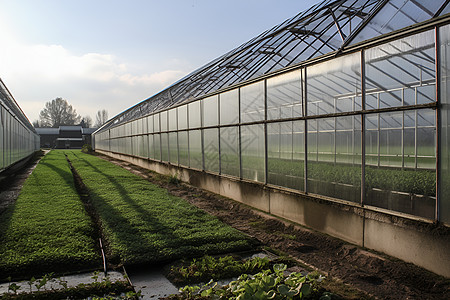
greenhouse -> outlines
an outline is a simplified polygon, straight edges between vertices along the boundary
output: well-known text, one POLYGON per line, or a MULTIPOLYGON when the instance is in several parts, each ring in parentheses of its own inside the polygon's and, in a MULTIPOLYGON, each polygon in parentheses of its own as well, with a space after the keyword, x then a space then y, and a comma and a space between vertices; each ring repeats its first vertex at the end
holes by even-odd
POLYGON ((448 226, 450 222, 450 78, 450 1, 400 0, 326 0, 272 28, 193 72, 162 91, 114 117, 94 134, 95 151, 141 165, 158 172, 179 176, 181 180, 231 198, 275 215, 338 237, 356 244, 392 255, 446 276, 450 275, 448 226), (445 233, 438 238, 430 232, 436 228, 445 233))
POLYGON ((0 174, 9 169, 17 164, 22 162, 40 148, 40 139, 34 128, 25 115, 2 80, 0 78, 0 147, 1 151, 0 160, 0 174))

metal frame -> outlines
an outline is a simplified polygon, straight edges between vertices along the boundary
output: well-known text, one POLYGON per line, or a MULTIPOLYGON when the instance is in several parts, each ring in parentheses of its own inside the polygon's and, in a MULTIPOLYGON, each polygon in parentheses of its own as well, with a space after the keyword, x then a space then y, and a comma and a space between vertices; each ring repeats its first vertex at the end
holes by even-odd
MULTIPOLYGON (((307 114, 307 90, 308 86, 307 79, 307 70, 309 65, 312 65, 318 61, 317 59, 311 60, 291 68, 286 68, 282 71, 276 72, 269 75, 264 75, 255 79, 245 81, 232 86, 238 90, 239 116, 239 120, 237 124, 220 125, 220 104, 221 98, 219 92, 226 91, 233 89, 230 87, 216 89, 214 93, 209 93, 205 97, 218 94, 218 125, 214 126, 204 126, 202 122, 199 127, 180 130, 175 130, 159 131, 159 134, 167 134, 170 132, 190 131, 194 129, 201 129, 202 147, 204 149, 203 135, 204 129, 218 128, 219 154, 219 174, 222 174, 221 153, 221 146, 220 148, 221 137, 220 128, 235 127, 238 129, 238 149, 239 171, 239 178, 243 180, 242 159, 242 126, 253 125, 263 125, 264 131, 264 176, 263 185, 269 185, 268 174, 268 135, 267 128, 268 124, 273 123, 304 120, 304 192, 306 194, 310 193, 308 183, 308 134, 309 120, 319 120, 323 118, 335 118, 347 116, 360 116, 361 120, 361 185, 360 206, 365 206, 365 188, 366 144, 366 124, 365 115, 374 114, 378 114, 378 149, 380 146, 380 114, 387 112, 402 112, 402 135, 405 128, 404 117, 406 111, 415 111, 415 163, 417 168, 417 134, 418 130, 417 126, 417 111, 430 108, 436 110, 436 125, 437 130, 436 153, 436 186, 437 188, 435 221, 439 220, 439 179, 440 174, 439 159, 440 132, 439 128, 440 124, 439 105, 439 85, 440 75, 439 71, 438 30, 436 26, 429 22, 416 28, 411 28, 401 34, 395 33, 387 37, 381 37, 377 43, 372 41, 368 45, 360 45, 349 52, 344 49, 340 49, 336 54, 342 55, 347 53, 360 52, 361 66, 361 103, 362 107, 360 111, 340 112, 336 112, 336 104, 334 113, 312 116, 307 114), (374 109, 367 109, 366 104, 366 84, 364 51, 366 47, 383 43, 390 39, 395 39, 408 36, 412 34, 414 30, 422 31, 429 30, 430 26, 434 26, 435 32, 435 56, 434 65, 436 69, 434 71, 436 76, 434 82, 436 90, 436 102, 424 104, 417 104, 417 98, 414 105, 395 107, 380 108, 380 94, 377 92, 378 107, 374 109), (267 78, 286 72, 288 72, 295 69, 302 69, 301 76, 303 113, 301 116, 274 120, 267 120, 268 116, 267 91, 267 78), (264 120, 248 122, 242 122, 241 113, 242 112, 240 87, 262 80, 264 81, 264 120)), ((261 63, 264 59, 268 60, 272 59, 269 55, 275 55, 270 47, 285 38, 286 33, 281 29, 277 28, 274 32, 268 31, 261 36, 238 48, 225 55, 220 59, 213 62, 207 66, 212 68, 217 65, 219 61, 224 62, 229 61, 230 63, 240 58, 247 51, 266 48, 258 53, 267 55, 256 63, 261 63), (272 44, 267 44, 270 40, 272 44)), ((212 75, 201 77, 207 74, 213 74, 212 70, 207 68, 202 68, 184 79, 173 85, 173 89, 179 89, 191 95, 195 95, 198 99, 187 98, 186 102, 197 101, 205 98, 201 92, 195 94, 193 89, 189 91, 187 82, 191 77, 196 88, 202 85, 198 78, 205 78, 211 81, 207 88, 214 85, 214 80, 210 80, 212 75)), ((326 18, 323 10, 319 10, 295 22, 287 22, 284 28, 294 34, 292 24, 300 24, 308 18, 313 19, 319 15, 326 18)), ((170 105, 174 108, 180 105, 180 101, 176 100, 177 93, 172 93, 172 88, 157 95, 169 94, 171 99, 170 105)), ((335 16, 333 11, 330 6, 324 6, 323 8, 331 12, 334 25, 342 36, 343 33, 339 23, 339 18, 335 16)), ((166 110, 172 108, 165 106, 161 102, 158 104, 148 102, 143 104, 153 108, 158 107, 166 110)), ((236 68, 229 64, 225 67, 231 71, 232 76, 237 76, 236 68)), ((404 157, 405 147, 403 143, 404 139, 402 136, 402 167, 405 167, 404 157)), ((376 7, 375 11, 379 11, 387 1, 380 1, 376 7)), ((442 25, 450 22, 450 18, 447 15, 447 18, 441 18, 442 25)), ((351 35, 344 39, 344 45, 353 38, 356 33, 351 35)), ((365 23, 371 20, 374 16, 367 13, 365 23)), ((205 170, 205 164, 203 149, 202 151, 202 169, 205 170)), ((128 111, 120 116, 122 122, 126 122, 125 114, 132 112, 128 111)), ((353 135, 352 140, 354 145, 354 135, 355 127, 354 120, 352 124, 353 135)), ((333 4, 337 6, 347 1, 334 1, 333 4)), ((119 125, 119 123, 110 122, 110 127, 119 125)), ((307 34, 309 37, 317 34, 311 31, 307 34)), ((378 164, 380 164, 380 148, 378 150, 378 164)), ((244 63, 245 68, 250 67, 250 63, 244 63)), ((320 59, 332 59, 331 55, 320 59)), ((334 135, 336 140, 336 123, 335 123, 334 135)), ((355 18, 358 13, 363 13, 362 9, 361 11, 354 13, 355 18)), ((189 107, 187 116, 189 125, 189 107)), ((189 133, 188 135, 188 149, 189 147, 189 133)), ((200 111, 200 116, 202 119, 202 111, 200 111)), ((225 76, 226 80, 230 80, 229 78, 225 76)), ((353 107, 355 104, 355 100, 353 100, 353 107)), ((402 96, 402 101, 404 101, 404 96, 402 96)), ((297 29, 296 34, 300 33, 297 29)), ((336 149, 336 141, 334 146, 336 149)), ((178 165, 180 165, 178 158, 178 165)))

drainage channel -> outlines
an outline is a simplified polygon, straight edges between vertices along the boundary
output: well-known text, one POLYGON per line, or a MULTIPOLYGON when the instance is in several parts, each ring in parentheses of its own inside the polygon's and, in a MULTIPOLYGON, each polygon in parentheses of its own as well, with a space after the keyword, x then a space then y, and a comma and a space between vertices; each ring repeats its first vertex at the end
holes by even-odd
POLYGON ((70 160, 66 154, 64 154, 69 165, 71 171, 73 175, 75 187, 81 199, 86 211, 90 217, 94 225, 95 231, 98 237, 100 254, 101 254, 104 275, 107 276, 108 274, 106 257, 104 248, 104 244, 102 240, 102 232, 99 218, 96 213, 94 208, 91 203, 88 189, 84 184, 81 178, 73 166, 70 160))

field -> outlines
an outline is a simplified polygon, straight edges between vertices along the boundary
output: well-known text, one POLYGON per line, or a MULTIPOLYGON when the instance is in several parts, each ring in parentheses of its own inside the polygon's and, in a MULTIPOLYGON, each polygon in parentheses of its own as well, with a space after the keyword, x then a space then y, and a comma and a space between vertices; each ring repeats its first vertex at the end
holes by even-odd
POLYGON ((108 254, 112 262, 126 264, 151 263, 167 261, 188 256, 192 257, 208 254, 222 253, 250 249, 254 246, 254 242, 236 230, 222 223, 216 218, 189 204, 182 199, 169 195, 167 191, 111 163, 94 156, 75 151, 66 151, 67 155, 88 189, 92 203, 99 217, 108 248, 108 254))
POLYGON ((0 220, 0 279, 4 280, 8 277, 17 278, 29 278, 53 272, 59 274, 63 273, 97 269, 101 266, 100 252, 97 245, 99 236, 103 235, 106 241, 108 261, 118 264, 157 263, 184 257, 189 257, 251 249, 256 243, 243 234, 181 199, 170 195, 163 189, 117 166, 93 156, 74 151, 53 150, 42 159, 25 183, 17 201, 2 213, 0 220), (89 190, 92 205, 101 225, 101 233, 96 229, 98 220, 91 220, 75 187, 74 177, 64 154, 67 154, 89 190))
POLYGON ((44 157, 30 176, 26 181, 15 205, 9 207, 0 217, 0 279, 4 279, 8 276, 28 278, 52 272, 77 271, 96 268, 101 266, 101 259, 94 238, 95 234, 92 223, 84 208, 73 182, 73 177, 68 164, 62 152, 52 151, 44 157))

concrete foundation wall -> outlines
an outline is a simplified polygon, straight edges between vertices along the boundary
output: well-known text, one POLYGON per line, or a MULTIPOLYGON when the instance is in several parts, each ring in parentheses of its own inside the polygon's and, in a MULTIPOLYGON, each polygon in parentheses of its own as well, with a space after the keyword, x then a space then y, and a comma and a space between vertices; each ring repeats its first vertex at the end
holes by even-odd
POLYGON ((262 184, 185 168, 125 155, 97 150, 97 152, 129 162, 165 175, 176 175, 183 181, 198 187, 227 197, 266 212, 336 237, 348 242, 384 253, 415 264, 443 276, 450 277, 450 242, 448 227, 437 229, 429 223, 392 215, 354 204, 325 199, 319 196, 315 197, 301 193, 268 186, 262 184))

